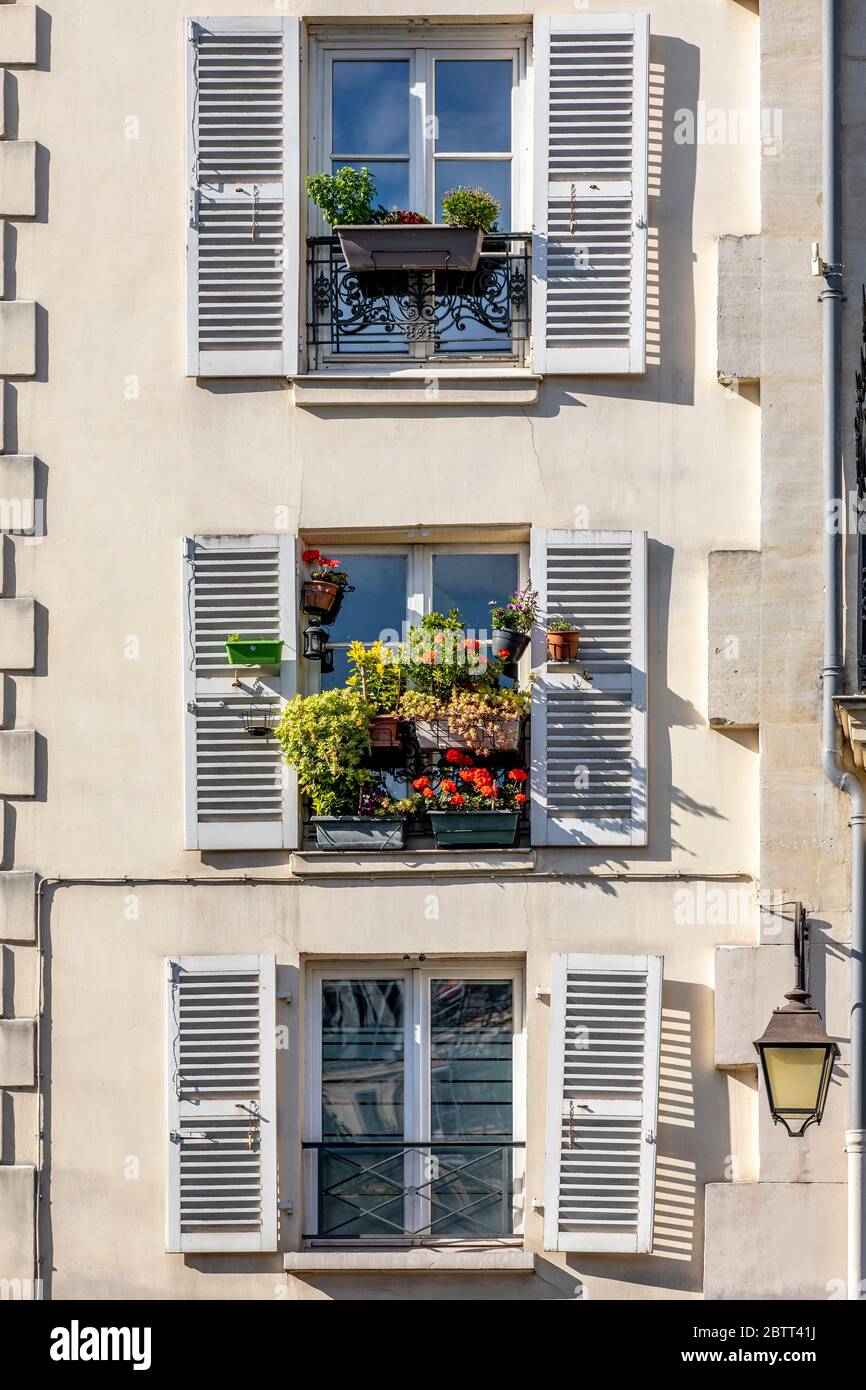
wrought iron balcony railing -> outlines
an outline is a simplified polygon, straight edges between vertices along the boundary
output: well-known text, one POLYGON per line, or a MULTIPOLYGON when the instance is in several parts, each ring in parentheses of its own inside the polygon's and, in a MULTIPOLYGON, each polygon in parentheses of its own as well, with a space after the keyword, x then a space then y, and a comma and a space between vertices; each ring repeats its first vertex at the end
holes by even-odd
POLYGON ((490 1240, 514 1235, 515 1152, 523 1150, 524 1145, 492 1139, 422 1143, 401 1146, 400 1141, 357 1141, 307 1143, 304 1148, 315 1153, 317 1184, 317 1230, 304 1237, 311 1239, 409 1242, 416 1243, 451 1239, 490 1240))
POLYGON ((528 347, 530 304, 530 236, 511 232, 486 236, 476 271, 404 271, 356 272, 348 270, 337 237, 308 238, 309 291, 308 344, 312 371, 334 364, 384 362, 409 366, 454 359, 524 363, 528 347))

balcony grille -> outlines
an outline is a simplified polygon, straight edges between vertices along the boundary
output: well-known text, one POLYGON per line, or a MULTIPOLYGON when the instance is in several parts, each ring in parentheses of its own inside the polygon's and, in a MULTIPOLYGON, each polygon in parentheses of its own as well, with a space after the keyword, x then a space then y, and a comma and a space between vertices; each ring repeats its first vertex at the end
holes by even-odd
POLYGON ((476 271, 414 271, 356 272, 348 270, 337 237, 308 238, 309 283, 307 337, 313 371, 334 363, 382 361, 406 366, 436 360, 508 361, 523 366, 527 356, 529 337, 530 291, 530 237, 520 232, 486 237, 476 271))

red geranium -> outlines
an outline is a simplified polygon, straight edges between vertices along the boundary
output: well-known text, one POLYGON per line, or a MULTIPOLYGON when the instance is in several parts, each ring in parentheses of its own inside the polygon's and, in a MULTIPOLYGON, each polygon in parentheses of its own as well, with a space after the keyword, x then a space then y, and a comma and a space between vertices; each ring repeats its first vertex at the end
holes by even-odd
POLYGON ((447 793, 453 793, 457 791, 456 783, 448 779, 442 781, 442 790, 447 793))
POLYGON ((424 788, 421 793, 424 798, 431 798, 435 795, 433 791, 429 786, 424 788))
POLYGON ((504 659, 510 656, 511 654, 508 649, 500 649, 497 651, 497 655, 500 659, 504 659))
POLYGON ((446 762, 452 765, 462 765, 464 762, 464 755, 458 749, 449 749, 446 753, 445 758, 446 762))
POLYGON ((521 769, 513 769, 508 772, 507 776, 511 780, 522 783, 526 780, 527 776, 526 772, 521 769))
POLYGON ((419 791, 429 787, 430 783, 428 776, 421 776, 413 781, 412 784, 414 790, 419 791))
POLYGON ((526 795, 522 793, 518 793, 515 797, 515 801, 519 804, 525 804, 527 799, 526 795))
POLYGON ((310 563, 319 560, 321 556, 319 549, 308 549, 303 552, 302 558, 305 563, 310 563))
POLYGON ((456 793, 450 797, 450 804, 454 806, 459 806, 465 804, 465 797, 459 793, 456 793))

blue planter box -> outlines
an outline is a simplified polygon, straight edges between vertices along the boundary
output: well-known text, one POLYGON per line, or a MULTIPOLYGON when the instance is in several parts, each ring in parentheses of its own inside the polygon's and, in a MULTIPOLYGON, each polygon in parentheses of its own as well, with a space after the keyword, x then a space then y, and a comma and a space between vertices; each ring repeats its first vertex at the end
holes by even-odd
POLYGON ((310 821, 315 825, 317 844, 321 849, 352 851, 375 851, 404 848, 405 840, 405 822, 401 818, 349 816, 339 817, 312 816, 310 821))
POLYGON ((518 811, 491 811, 462 812, 433 811, 429 813, 437 848, 456 848, 478 846, 510 847, 514 842, 518 820, 518 811))

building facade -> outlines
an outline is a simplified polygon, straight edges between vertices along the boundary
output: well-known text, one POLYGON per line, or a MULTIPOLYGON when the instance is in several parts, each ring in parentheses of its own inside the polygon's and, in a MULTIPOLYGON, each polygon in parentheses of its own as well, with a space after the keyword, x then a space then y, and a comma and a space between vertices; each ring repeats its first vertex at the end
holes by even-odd
MULTIPOLYGON (((634 14, 615 1, 525 3, 517 16, 486 0, 383 0, 368 14, 351 4, 215 0, 206 17, 173 0, 120 12, 106 0, 75 0, 60 8, 0 4, 5 133, 0 149, 3 595, 1 599, 3 868, 0 878, 0 1279, 13 1295, 64 1298, 824 1299, 845 1296, 850 927, 848 806, 821 770, 821 316, 811 248, 821 235, 821 0, 649 0, 634 14), (427 817, 412 818, 402 848, 324 847, 273 730, 285 702, 342 686, 351 640, 398 642, 427 614, 455 608, 492 658, 488 605, 531 584, 542 612, 511 680, 531 691, 531 711, 511 756, 486 759, 500 780, 526 767, 526 799, 513 845, 436 845, 427 817), (347 270, 341 245, 304 192, 306 176, 368 165, 382 201, 440 220, 440 198, 454 184, 482 184, 503 206, 474 271, 414 264, 347 270), (768 1112, 752 1044, 793 980, 795 902, 809 912, 811 992, 841 1050, 822 1125, 791 1141, 768 1112), (311 660, 323 629, 301 611, 314 550, 339 559, 353 586, 328 634, 330 660, 311 660), (284 643, 270 665, 230 667, 224 650, 229 634, 284 643), (559 615, 582 629, 577 659, 550 662, 543 628, 559 615)), ((864 258, 856 192, 846 203, 846 396, 852 407, 864 258)), ((855 162, 864 118, 852 76, 866 51, 866 23, 844 4, 843 151, 855 162)), ((365 763, 391 787, 447 772, 448 737, 425 749, 407 737, 394 758, 372 751, 365 763)), ((848 675, 857 690, 854 607, 848 675)))

